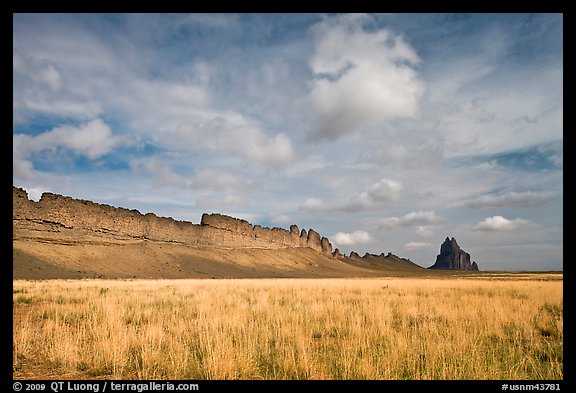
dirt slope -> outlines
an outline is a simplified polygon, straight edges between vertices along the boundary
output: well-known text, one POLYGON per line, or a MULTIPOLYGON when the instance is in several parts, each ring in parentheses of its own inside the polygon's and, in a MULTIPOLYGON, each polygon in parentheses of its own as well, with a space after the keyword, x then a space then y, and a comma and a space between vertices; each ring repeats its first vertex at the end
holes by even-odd
POLYGON ((308 248, 264 249, 231 249, 199 248, 183 245, 145 241, 123 244, 76 244, 52 242, 41 242, 29 240, 13 240, 13 278, 27 279, 76 278, 200 278, 251 277, 361 277, 376 276, 407 269, 402 265, 395 266, 391 264, 384 266, 354 263, 347 258, 337 259, 328 257, 308 248))

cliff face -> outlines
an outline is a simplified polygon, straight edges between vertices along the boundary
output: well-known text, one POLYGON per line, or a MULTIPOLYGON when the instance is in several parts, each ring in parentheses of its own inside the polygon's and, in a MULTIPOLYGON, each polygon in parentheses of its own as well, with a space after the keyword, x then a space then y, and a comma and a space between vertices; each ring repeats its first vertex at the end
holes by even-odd
POLYGON ((447 237, 441 246, 439 255, 437 256, 435 264, 428 269, 439 269, 462 270, 479 270, 475 261, 471 263, 469 254, 460 248, 455 238, 450 239, 447 237))
POLYGON ((81 241, 100 243, 127 242, 144 239, 204 247, 241 248, 256 248, 273 249, 291 247, 308 247, 332 257, 332 246, 327 238, 321 238, 317 232, 311 229, 306 233, 305 229, 299 234, 297 225, 292 225, 289 230, 278 228, 265 228, 258 225, 253 226, 247 221, 219 214, 203 214, 200 225, 184 221, 178 221, 171 218, 159 217, 151 213, 144 215, 137 211, 72 198, 50 193, 44 193, 38 203, 30 200, 25 190, 13 186, 13 227, 15 239, 37 239, 42 241, 65 240, 70 242, 81 241))

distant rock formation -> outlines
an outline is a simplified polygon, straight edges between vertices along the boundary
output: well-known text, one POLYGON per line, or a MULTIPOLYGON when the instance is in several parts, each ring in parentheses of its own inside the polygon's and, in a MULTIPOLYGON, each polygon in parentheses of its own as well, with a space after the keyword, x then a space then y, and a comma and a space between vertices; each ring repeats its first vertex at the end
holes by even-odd
POLYGON ((130 210, 45 192, 38 202, 30 200, 25 190, 13 186, 13 228, 14 238, 44 240, 67 238, 72 242, 78 241, 116 243, 150 240, 205 247, 276 249, 290 247, 309 247, 328 256, 332 257, 332 246, 328 239, 312 229, 299 231, 297 225, 292 225, 289 230, 278 228, 267 228, 252 224, 247 221, 220 214, 203 214, 199 225, 184 221, 178 221, 171 218, 159 217, 152 213, 142 214, 136 210, 130 210))
POLYGON ((476 262, 470 263, 470 254, 462 250, 459 246, 455 238, 450 239, 447 237, 440 248, 440 254, 437 256, 436 261, 429 269, 438 269, 461 270, 479 270, 476 262))
POLYGON ((321 246, 323 254, 332 255, 332 245, 329 241, 329 239, 325 237, 322 237, 321 240, 321 246))
POLYGON ((351 251, 349 256, 342 258, 346 262, 354 265, 370 269, 384 269, 389 272, 396 271, 410 271, 415 272, 420 271, 424 271, 425 269, 406 258, 402 258, 395 255, 390 252, 386 254, 382 253, 378 255, 378 254, 365 253, 362 257, 355 251, 351 251))
POLYGON ((321 238, 318 232, 317 232, 312 229, 311 228, 308 232, 307 241, 307 246, 318 251, 322 251, 321 240, 321 238))
POLYGON ((294 224, 290 226, 290 232, 298 236, 299 234, 299 229, 297 225, 294 224))
POLYGON ((382 253, 379 255, 367 253, 362 257, 363 259, 370 258, 375 258, 386 259, 390 260, 408 262, 413 263, 413 262, 406 258, 400 257, 390 252, 386 254, 382 253))

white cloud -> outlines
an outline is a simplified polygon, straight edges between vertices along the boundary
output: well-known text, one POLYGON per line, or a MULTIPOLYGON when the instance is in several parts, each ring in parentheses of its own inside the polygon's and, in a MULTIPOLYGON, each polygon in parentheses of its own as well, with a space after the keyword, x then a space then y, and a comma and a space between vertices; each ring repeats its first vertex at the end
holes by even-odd
MULTIPOLYGON (((98 90, 109 88, 117 92, 116 96, 111 97, 111 101, 107 103, 109 107, 116 109, 120 108, 125 112, 130 114, 132 127, 154 135, 160 131, 173 129, 182 123, 194 121, 199 123, 223 115, 209 106, 209 93, 206 87, 191 80, 196 76, 200 78, 205 77, 206 70, 198 71, 199 75, 195 75, 178 81, 153 79, 149 80, 134 75, 131 70, 123 70, 122 75, 124 79, 120 87, 110 86, 112 80, 104 80, 101 85, 97 86, 98 90)), ((190 67, 196 71, 201 70, 192 63, 190 67)))
POLYGON ((248 205, 248 201, 246 198, 236 195, 227 195, 223 197, 216 196, 212 195, 204 195, 197 198, 196 202, 196 206, 199 207, 213 209, 216 211, 223 208, 228 209, 230 208, 243 207, 248 205))
POLYGON ((380 165, 407 168, 412 168, 426 166, 437 165, 442 161, 443 153, 441 146, 435 145, 424 145, 420 147, 407 146, 404 144, 400 143, 397 143, 385 146, 380 146, 365 155, 366 161, 380 165))
POLYGON ((194 188, 220 190, 224 190, 228 189, 241 190, 245 191, 251 189, 253 186, 253 182, 247 180, 227 171, 218 169, 200 169, 194 176, 191 182, 190 186, 194 188))
POLYGON ((509 231, 518 229, 531 224, 528 220, 518 218, 514 219, 508 219, 502 216, 494 216, 492 217, 488 217, 476 225, 475 230, 482 231, 509 231))
POLYGON ((415 212, 411 212, 402 217, 400 221, 400 225, 405 226, 410 226, 419 225, 417 226, 425 225, 436 224, 440 222, 442 218, 436 215, 435 211, 417 211, 415 212))
POLYGON ((48 88, 52 91, 56 91, 60 89, 62 83, 60 74, 53 64, 46 61, 40 61, 31 56, 23 57, 17 53, 13 53, 13 72, 21 77, 37 83, 48 88))
POLYGON ((327 203, 318 198, 308 198, 301 204, 299 208, 306 211, 337 211, 356 212, 380 207, 384 203, 396 199, 400 196, 403 186, 400 181, 387 179, 382 179, 368 186, 362 191, 355 194, 349 200, 332 203, 327 203))
MULTIPOLYGON (((63 23, 61 19, 48 29, 42 16, 37 18, 34 29, 29 26, 14 33, 13 52, 13 115, 15 124, 25 123, 37 114, 62 117, 85 121, 102 115, 108 104, 118 110, 115 102, 128 80, 118 66, 119 57, 103 44, 102 40, 90 34, 72 18, 63 23), (103 69, 116 71, 106 76, 112 77, 118 75, 120 80, 109 80, 105 82, 103 69)), ((68 18, 62 15, 54 18, 68 18)))
POLYGON ((395 36, 389 30, 364 31, 363 24, 371 20, 371 16, 354 14, 327 17, 312 28, 315 46, 314 56, 310 60, 309 65, 314 75, 310 97, 311 104, 320 117, 321 125, 315 136, 323 138, 338 137, 346 133, 396 117, 413 117, 417 114, 419 101, 424 91, 424 84, 418 77, 413 65, 419 62, 419 58, 411 46, 400 36, 395 36))
POLYGON ((314 212, 315 211, 323 211, 332 209, 325 203, 325 202, 320 199, 316 198, 307 198, 299 207, 301 210, 314 212))
POLYGON ((401 182, 395 180, 385 179, 381 179, 352 196, 349 200, 332 203, 327 203, 317 198, 308 198, 301 204, 299 208, 306 211, 338 211, 355 212, 372 209, 380 207, 384 203, 398 198, 404 187, 401 182))
POLYGON ((160 130, 173 129, 183 121, 205 121, 222 114, 210 104, 211 90, 207 88, 212 71, 211 67, 201 58, 190 60, 165 74, 168 60, 147 46, 152 38, 150 31, 154 31, 154 39, 166 38, 167 31, 173 31, 175 20, 166 20, 162 17, 132 15, 126 16, 126 25, 122 32, 116 32, 112 41, 100 29, 94 30, 66 15, 53 16, 60 21, 52 24, 49 32, 45 32, 44 20, 40 20, 40 27, 35 29, 28 28, 15 32, 13 61, 14 89, 14 121, 22 123, 37 113, 83 120, 95 117, 108 112, 121 113, 130 127, 144 133, 155 133, 160 130))
POLYGON ((130 161, 130 166, 133 171, 144 171, 152 176, 152 188, 174 187, 181 188, 190 186, 190 180, 184 176, 177 173, 172 169, 170 165, 158 158, 154 157, 147 157, 145 158, 134 159, 130 161))
POLYGON ((504 207, 529 207, 541 205, 549 201, 555 197, 554 193, 546 192, 537 192, 528 191, 524 192, 510 192, 498 195, 493 195, 493 194, 481 196, 473 199, 467 202, 466 205, 475 208, 504 207))
POLYGON ((333 206, 331 210, 354 212, 372 209, 380 207, 385 203, 399 198, 403 189, 403 185, 400 181, 388 179, 382 179, 368 186, 362 191, 355 195, 346 202, 333 206))
POLYGON ((331 242, 339 246, 350 246, 360 244, 364 244, 369 243, 373 240, 371 236, 368 232, 359 230, 354 232, 350 233, 339 232, 334 235, 330 237, 331 242))
POLYGON ((14 134, 13 139, 13 159, 14 167, 13 176, 31 180, 36 175, 30 157, 36 153, 47 151, 57 152, 60 149, 66 149, 93 160, 98 158, 110 152, 116 147, 124 142, 123 138, 113 135, 108 125, 99 118, 77 126, 66 125, 54 128, 51 130, 34 136, 22 134, 14 134))
POLYGON ((391 199, 396 198, 401 191, 403 187, 402 183, 395 180, 383 179, 369 186, 365 191, 360 194, 360 199, 369 201, 374 202, 379 202, 386 201, 391 199))
POLYGON ((378 219, 377 221, 379 228, 390 228, 398 226, 400 223, 401 219, 397 217, 388 217, 386 218, 378 219))
POLYGON ((413 228, 416 235, 424 237, 428 237, 434 234, 435 229, 439 227, 444 220, 441 216, 439 216, 433 211, 413 211, 401 217, 388 217, 376 219, 372 221, 378 229, 392 229, 400 227, 413 228))
POLYGON ((228 171, 219 169, 211 169, 203 168, 193 175, 185 176, 174 171, 166 159, 159 157, 145 157, 131 160, 130 165, 133 171, 143 171, 152 176, 152 186, 156 188, 171 186, 171 187, 195 189, 200 190, 214 190, 218 191, 229 190, 236 190, 245 191, 250 189, 254 186, 251 181, 243 179, 228 171))
POLYGON ((233 153, 248 161, 266 164, 277 168, 285 165, 296 157, 296 153, 289 137, 283 133, 270 136, 265 133, 257 126, 248 124, 241 120, 230 121, 223 118, 216 118, 208 122, 199 124, 185 123, 178 126, 174 131, 165 133, 162 143, 172 148, 192 150, 207 149, 222 153, 233 153))
POLYGON ((434 246, 430 243, 422 242, 409 242, 405 244, 404 248, 411 251, 413 250, 417 250, 425 248, 426 248, 434 246))
POLYGON ((290 216, 286 214, 278 213, 272 213, 267 215, 268 218, 272 223, 281 225, 285 224, 289 224, 293 223, 293 222, 290 216))
POLYGON ((26 159, 19 157, 14 156, 13 161, 13 178, 16 179, 32 180, 37 177, 37 173, 34 169, 32 162, 26 159))
POLYGON ((22 110, 34 113, 37 112, 44 114, 60 116, 84 120, 98 116, 102 113, 102 107, 98 102, 81 100, 77 101, 65 99, 58 99, 54 100, 49 97, 44 97, 43 96, 27 98, 21 102, 22 110))
POLYGON ((433 228, 435 227, 433 226, 427 225, 429 226, 423 225, 417 225, 415 229, 415 233, 420 236, 427 237, 432 236, 434 233, 433 228))
POLYGON ((441 222, 443 218, 439 216, 433 211, 414 211, 416 212, 411 212, 401 217, 390 217, 379 219, 376 221, 381 228, 390 228, 398 226, 403 226, 407 227, 412 226, 416 226, 419 231, 424 231, 425 226, 435 225, 441 222))

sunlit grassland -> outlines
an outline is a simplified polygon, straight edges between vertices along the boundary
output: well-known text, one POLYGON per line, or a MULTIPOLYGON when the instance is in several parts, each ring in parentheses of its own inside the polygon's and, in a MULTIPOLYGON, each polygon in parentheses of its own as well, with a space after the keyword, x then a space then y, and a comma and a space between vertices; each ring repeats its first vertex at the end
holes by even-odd
POLYGON ((201 379, 562 379, 563 305, 561 277, 549 280, 515 279, 498 280, 474 278, 412 279, 244 279, 222 280, 147 280, 13 281, 13 375, 24 378, 201 379))

